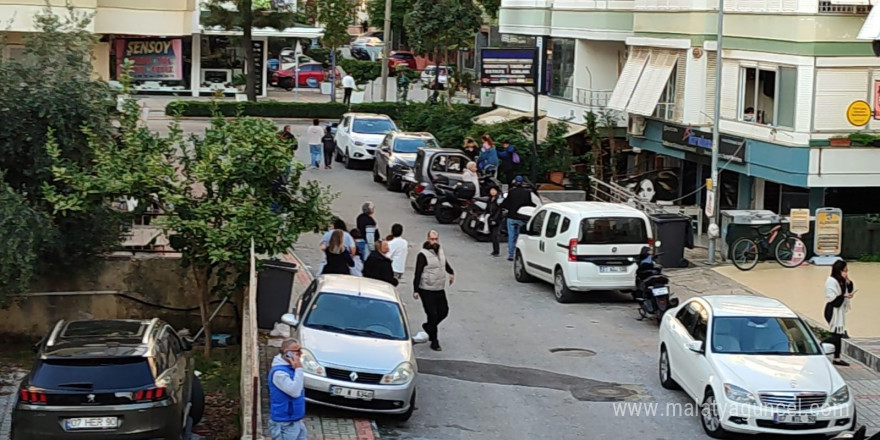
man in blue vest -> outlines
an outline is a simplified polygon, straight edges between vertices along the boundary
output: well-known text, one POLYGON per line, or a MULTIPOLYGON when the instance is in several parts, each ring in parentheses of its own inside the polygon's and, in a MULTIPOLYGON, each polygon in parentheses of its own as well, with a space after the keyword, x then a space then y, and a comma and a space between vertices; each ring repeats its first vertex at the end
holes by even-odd
POLYGON ((305 414, 304 376, 300 359, 301 349, 299 342, 294 339, 287 339, 282 342, 280 353, 274 357, 271 368, 268 374, 268 383, 270 402, 270 418, 268 426, 270 434, 273 440, 307 440, 306 428, 302 420, 305 414))

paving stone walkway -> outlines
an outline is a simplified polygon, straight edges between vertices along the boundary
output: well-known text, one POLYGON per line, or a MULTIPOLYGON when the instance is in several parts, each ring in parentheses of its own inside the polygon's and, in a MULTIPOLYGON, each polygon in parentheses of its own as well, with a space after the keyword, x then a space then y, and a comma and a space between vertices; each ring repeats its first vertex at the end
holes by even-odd
MULTIPOLYGON (((12 368, 12 371, 4 371, 0 375, 0 439, 9 439, 10 435, 12 410, 16 400, 17 394, 17 387, 19 382, 26 372, 17 368, 12 368)), ((8 367, 2 366, 2 371, 8 367)))

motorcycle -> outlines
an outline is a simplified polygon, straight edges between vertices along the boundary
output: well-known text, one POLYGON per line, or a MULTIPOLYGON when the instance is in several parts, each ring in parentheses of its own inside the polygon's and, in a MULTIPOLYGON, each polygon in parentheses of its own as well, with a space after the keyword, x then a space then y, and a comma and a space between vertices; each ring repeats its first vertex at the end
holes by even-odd
POLYGON ((880 440, 880 432, 875 433, 871 437, 867 437, 867 429, 864 425, 854 431, 844 432, 839 434, 830 440, 880 440))
POLYGON ((678 298, 671 298, 668 277, 662 274, 662 266, 654 262, 653 257, 659 256, 659 254, 652 257, 650 247, 643 247, 639 256, 639 264, 636 274, 636 288, 633 294, 634 299, 639 302, 639 321, 649 317, 656 317, 658 324, 667 310, 678 305, 678 298))
POLYGON ((474 197, 477 191, 475 185, 471 182, 460 182, 453 187, 439 179, 435 181, 436 195, 437 199, 434 205, 434 213, 438 222, 442 224, 447 224, 455 222, 467 208, 474 203, 474 197))
MULTIPOLYGON (((480 242, 488 242, 491 238, 490 233, 491 233, 488 220, 488 205, 490 202, 488 197, 477 197, 472 204, 463 211, 459 220, 459 224, 463 232, 480 242)), ((507 227, 501 227, 500 232, 502 236, 502 240, 506 240, 507 231, 507 227)), ((497 203, 500 203, 503 198, 499 198, 497 203)))

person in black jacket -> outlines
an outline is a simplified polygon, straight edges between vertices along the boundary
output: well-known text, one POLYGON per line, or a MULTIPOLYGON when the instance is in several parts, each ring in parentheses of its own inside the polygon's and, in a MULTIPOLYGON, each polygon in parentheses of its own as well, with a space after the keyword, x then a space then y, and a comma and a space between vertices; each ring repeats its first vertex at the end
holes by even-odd
POLYGON ((515 246, 521 227, 525 225, 528 221, 530 217, 519 214, 518 210, 523 207, 529 206, 533 207, 536 206, 532 198, 533 194, 531 189, 525 186, 523 177, 516 176, 506 197, 500 207, 507 210, 507 220, 506 224, 508 233, 508 261, 513 261, 515 246))
POLYGON ((500 256, 499 242, 500 238, 501 223, 503 219, 503 210, 500 205, 499 199, 500 193, 498 187, 493 185, 489 189, 489 195, 490 197, 487 205, 488 219, 487 219, 489 226, 492 245, 492 251, 491 256, 496 257, 500 256))
POLYGON ((325 250, 326 262, 321 274, 341 274, 350 275, 354 262, 349 250, 344 244, 344 231, 340 230, 334 230, 329 241, 328 245, 325 250))
POLYGON ((323 154, 325 165, 325 169, 330 169, 332 168, 331 164, 336 145, 335 140, 331 132, 331 127, 327 125, 324 136, 321 138, 323 146, 323 154))
POLYGON ((363 277, 384 281, 396 287, 399 282, 393 271, 392 262, 385 254, 388 253, 388 242, 380 240, 375 243, 376 251, 371 253, 364 264, 363 273, 363 277))

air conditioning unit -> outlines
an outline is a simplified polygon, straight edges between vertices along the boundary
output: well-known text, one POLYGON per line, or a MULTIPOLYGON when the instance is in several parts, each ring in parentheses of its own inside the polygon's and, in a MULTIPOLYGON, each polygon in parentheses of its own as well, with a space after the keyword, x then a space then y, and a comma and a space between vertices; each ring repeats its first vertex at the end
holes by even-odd
POLYGON ((644 117, 636 115, 630 115, 628 122, 628 134, 632 136, 644 136, 645 127, 646 123, 644 117))

